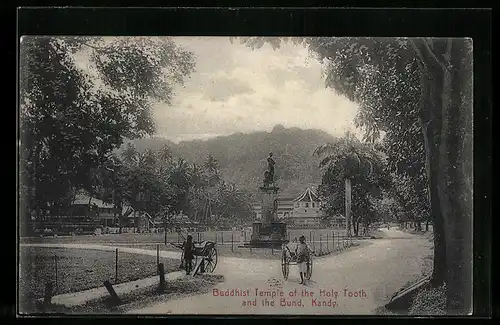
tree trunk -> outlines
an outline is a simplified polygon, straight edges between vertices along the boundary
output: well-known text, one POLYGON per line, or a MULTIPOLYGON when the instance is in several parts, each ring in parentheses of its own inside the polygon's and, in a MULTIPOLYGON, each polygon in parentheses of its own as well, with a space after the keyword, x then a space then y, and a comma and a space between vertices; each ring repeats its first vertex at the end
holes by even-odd
POLYGON ((434 125, 440 125, 440 111, 434 102, 433 97, 435 97, 436 90, 433 84, 433 80, 429 72, 430 67, 424 65, 426 61, 423 56, 426 51, 424 47, 420 47, 417 51, 422 61, 421 68, 421 91, 419 121, 424 139, 425 159, 430 208, 430 212, 433 224, 434 233, 433 234, 434 247, 433 270, 431 280, 431 284, 436 287, 442 284, 445 280, 447 267, 446 266, 446 249, 444 227, 439 198, 437 193, 438 169, 436 164, 438 156, 435 149, 435 145, 439 139, 439 134, 436 134, 434 125))
POLYGON ((133 213, 134 223, 133 232, 136 233, 137 231, 137 221, 136 212, 134 209, 133 213))
POLYGON ((117 207, 118 211, 119 229, 119 234, 122 234, 123 225, 124 221, 123 214, 123 205, 121 204, 120 203, 117 207))
MULTIPOLYGON (((446 249, 444 227, 439 198, 437 192, 438 181, 437 177, 439 172, 436 165, 437 157, 434 147, 435 140, 436 141, 431 123, 438 118, 433 119, 430 117, 419 118, 422 129, 424 140, 424 144, 426 155, 426 167, 429 190, 430 211, 433 223, 433 237, 434 247, 433 270, 431 282, 435 287, 439 286, 445 281, 446 273, 446 249)), ((432 111, 429 107, 426 108, 432 111)))
POLYGON ((345 213, 347 230, 347 236, 351 236, 352 231, 351 230, 352 219, 351 198, 351 179, 349 178, 345 178, 345 213))
POLYGON ((446 279, 448 291, 447 304, 449 311, 457 313, 467 313, 471 310, 472 276, 472 194, 466 178, 471 171, 462 167, 467 159, 472 159, 472 157, 464 157, 462 147, 467 126, 464 122, 471 118, 472 112, 472 103, 462 104, 462 89, 467 80, 462 80, 470 76, 463 75, 461 67, 460 41, 450 41, 451 47, 449 51, 453 68, 445 71, 443 85, 441 139, 439 147, 439 183, 438 191, 445 224, 448 273, 446 279))
POLYGON ((435 255, 434 262, 435 269, 433 274, 434 282, 443 277, 442 268, 446 270, 444 277, 447 287, 447 308, 450 313, 467 313, 471 308, 472 280, 471 273, 472 253, 471 249, 472 205, 472 193, 468 181, 468 177, 471 171, 463 166, 470 157, 464 157, 461 149, 464 143, 463 134, 472 113, 472 103, 462 104, 462 87, 472 76, 462 76, 460 46, 460 40, 449 40, 441 45, 434 44, 434 49, 446 60, 438 61, 429 48, 423 48, 422 52, 427 51, 425 58, 428 74, 428 80, 422 85, 429 87, 427 116, 423 113, 423 118, 427 117, 423 127, 426 150, 426 158, 429 180, 431 207, 434 224, 435 255), (449 63, 453 65, 451 69, 449 63))
POLYGON ((429 221, 426 221, 425 231, 428 232, 429 230, 429 221))
POLYGON ((359 233, 359 226, 360 222, 359 219, 361 218, 352 218, 352 216, 351 216, 353 232, 354 232, 354 236, 357 237, 359 233))

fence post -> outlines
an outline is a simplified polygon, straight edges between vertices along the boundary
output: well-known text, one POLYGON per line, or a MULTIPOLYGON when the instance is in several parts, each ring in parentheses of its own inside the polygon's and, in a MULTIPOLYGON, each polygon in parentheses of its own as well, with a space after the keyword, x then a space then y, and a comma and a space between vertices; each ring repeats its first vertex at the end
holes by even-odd
POLYGON ((223 246, 224 242, 224 235, 223 237, 224 231, 222 231, 221 234, 221 243, 223 246))
POLYGON ((115 255, 115 284, 118 283, 118 248, 116 248, 115 255))
POLYGON ((340 234, 338 234, 337 237, 337 250, 340 250, 340 234))
POLYGON ((159 263, 158 266, 159 280, 160 278, 159 287, 159 292, 162 293, 164 292, 165 286, 165 276, 164 265, 163 263, 159 263))
POLYGON ((244 242, 246 242, 246 229, 243 234, 244 234, 244 242))
POLYGON ((322 236, 320 233, 319 237, 320 243, 320 255, 322 252, 322 236))
POLYGON ((116 305, 120 304, 120 300, 116 292, 112 286, 112 285, 107 279, 104 283, 104 285, 108 291, 112 298, 115 305, 116 303, 116 305))
POLYGON ((335 233, 336 232, 332 231, 332 251, 336 250, 335 249, 335 233))
POLYGON ((329 252, 329 236, 327 231, 326 236, 327 247, 326 251, 329 252))
POLYGON ((157 268, 158 270, 159 260, 159 245, 156 245, 157 251, 157 268))
POLYGON ((58 260, 57 255, 54 255, 55 271, 55 290, 57 293, 58 285, 58 260))
POLYGON ((217 244, 218 237, 218 233, 216 230, 215 235, 215 241, 217 244))
POLYGON ((180 235, 178 231, 177 233, 177 241, 179 244, 180 240, 180 235))
POLYGON ((45 286, 45 291, 44 300, 43 304, 45 308, 46 307, 49 305, 50 305, 52 297, 53 284, 51 282, 47 282, 45 286))
POLYGON ((315 238, 313 237, 315 237, 313 233, 312 237, 313 241, 312 239, 313 251, 315 251, 315 238))
POLYGON ((310 230, 310 234, 309 238, 310 236, 309 241, 311 244, 312 240, 312 233, 310 230))
POLYGON ((234 252, 233 247, 234 244, 233 243, 234 241, 233 232, 231 232, 231 251, 234 252))

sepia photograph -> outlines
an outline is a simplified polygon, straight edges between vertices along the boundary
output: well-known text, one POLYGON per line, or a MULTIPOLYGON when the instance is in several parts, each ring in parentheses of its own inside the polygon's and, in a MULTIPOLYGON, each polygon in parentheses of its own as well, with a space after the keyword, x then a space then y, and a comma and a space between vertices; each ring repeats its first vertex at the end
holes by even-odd
POLYGON ((473 43, 471 38, 278 37, 22 36, 19 41, 18 244, 18 311, 20 315, 372 315, 468 315, 472 312, 473 226, 473 43))

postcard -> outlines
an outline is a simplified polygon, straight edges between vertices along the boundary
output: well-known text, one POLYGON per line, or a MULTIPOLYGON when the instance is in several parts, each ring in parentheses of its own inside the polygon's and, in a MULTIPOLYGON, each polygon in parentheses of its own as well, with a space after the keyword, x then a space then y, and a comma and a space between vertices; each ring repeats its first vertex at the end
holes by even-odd
POLYGON ((20 39, 19 148, 20 183, 18 308, 20 314, 251 315, 428 315, 468 314, 472 305, 472 40, 464 38, 270 37, 140 37, 25 36, 20 39))

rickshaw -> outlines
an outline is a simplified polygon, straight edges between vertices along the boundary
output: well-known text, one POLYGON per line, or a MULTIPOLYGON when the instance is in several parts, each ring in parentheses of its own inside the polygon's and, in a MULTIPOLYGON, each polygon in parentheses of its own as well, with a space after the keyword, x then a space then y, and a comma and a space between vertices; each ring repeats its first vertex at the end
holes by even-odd
MULTIPOLYGON (((289 276, 290 265, 298 265, 298 257, 296 253, 289 248, 288 244, 284 244, 282 247, 281 268, 284 279, 287 280, 289 276)), ((305 277, 306 280, 310 280, 312 275, 313 265, 313 252, 309 253, 309 258, 306 262, 307 270, 305 277)))
MULTIPOLYGON (((199 261, 199 258, 203 259, 203 271, 206 272, 213 273, 216 267, 218 259, 218 255, 216 247, 216 243, 211 241, 207 241, 195 242, 193 240, 194 248, 193 254, 195 258, 193 262, 194 265, 198 265, 199 261)), ((184 247, 183 243, 174 243, 170 242, 171 245, 182 250, 181 259, 181 268, 184 268, 184 247)))

